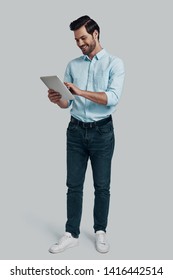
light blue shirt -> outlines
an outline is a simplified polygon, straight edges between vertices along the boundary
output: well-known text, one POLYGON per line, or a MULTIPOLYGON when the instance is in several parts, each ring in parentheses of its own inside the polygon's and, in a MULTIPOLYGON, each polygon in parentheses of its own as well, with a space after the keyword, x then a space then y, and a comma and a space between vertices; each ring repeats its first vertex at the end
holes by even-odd
POLYGON ((91 61, 88 56, 84 55, 69 62, 66 69, 64 77, 64 81, 72 83, 82 90, 94 92, 104 92, 107 96, 107 105, 98 104, 83 97, 79 96, 75 96, 75 100, 69 102, 69 106, 72 105, 71 111, 71 115, 77 119, 84 122, 88 122, 97 121, 107 117, 112 114, 115 110, 120 98, 123 86, 124 76, 124 67, 123 63, 121 59, 115 56, 110 55, 105 49, 103 49, 95 55, 91 61))

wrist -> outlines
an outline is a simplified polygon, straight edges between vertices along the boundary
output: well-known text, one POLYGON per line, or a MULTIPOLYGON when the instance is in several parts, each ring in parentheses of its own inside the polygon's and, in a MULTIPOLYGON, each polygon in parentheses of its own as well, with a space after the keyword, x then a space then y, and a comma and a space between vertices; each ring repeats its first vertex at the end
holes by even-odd
POLYGON ((62 100, 60 99, 55 103, 59 106, 62 104, 62 100))
POLYGON ((84 92, 84 90, 80 90, 78 94, 79 96, 83 96, 84 92))

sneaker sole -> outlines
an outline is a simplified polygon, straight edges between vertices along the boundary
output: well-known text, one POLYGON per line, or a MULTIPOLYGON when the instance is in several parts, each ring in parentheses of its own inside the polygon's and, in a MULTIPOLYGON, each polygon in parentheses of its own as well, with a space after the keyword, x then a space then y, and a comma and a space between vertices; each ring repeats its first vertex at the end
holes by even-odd
POLYGON ((102 254, 107 253, 108 253, 110 249, 110 247, 106 250, 100 250, 96 245, 96 250, 100 253, 104 253, 102 254))
POLYGON ((80 244, 78 243, 74 244, 73 244, 66 247, 62 249, 57 250, 57 251, 49 249, 49 252, 53 254, 60 253, 66 250, 67 249, 71 248, 76 247, 80 244))

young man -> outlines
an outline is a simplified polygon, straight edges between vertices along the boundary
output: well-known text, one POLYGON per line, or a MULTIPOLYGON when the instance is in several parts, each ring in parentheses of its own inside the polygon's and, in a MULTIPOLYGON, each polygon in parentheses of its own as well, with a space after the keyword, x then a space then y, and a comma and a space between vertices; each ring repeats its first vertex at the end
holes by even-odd
POLYGON ((111 161, 114 149, 114 134, 111 114, 114 112, 122 91, 124 76, 124 69, 122 61, 120 58, 110 55, 106 50, 102 48, 99 39, 100 29, 97 23, 88 16, 82 16, 70 24, 70 28, 74 33, 74 37, 77 45, 81 50, 83 55, 71 61, 67 66, 65 74, 65 84, 75 96, 75 100, 69 102, 61 98, 61 93, 54 92, 52 89, 48 91, 49 100, 62 108, 67 108, 71 106, 71 119, 67 129, 67 185, 68 189, 67 196, 67 219, 64 236, 48 250, 52 253, 56 253, 61 252, 68 248, 78 245, 78 241, 80 232, 80 226, 82 210, 83 186, 88 159, 90 159, 92 168, 94 187, 94 194, 95 196, 93 214, 94 218, 94 228, 96 240, 96 248, 98 252, 105 253, 109 251, 109 245, 106 236, 110 196, 111 161))

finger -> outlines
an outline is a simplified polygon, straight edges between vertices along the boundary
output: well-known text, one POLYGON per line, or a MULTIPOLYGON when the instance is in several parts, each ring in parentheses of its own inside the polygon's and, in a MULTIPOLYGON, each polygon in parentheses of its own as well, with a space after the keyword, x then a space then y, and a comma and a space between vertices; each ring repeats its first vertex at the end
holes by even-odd
POLYGON ((52 89, 50 89, 49 88, 48 93, 52 94, 53 93, 58 94, 60 93, 52 89))
POLYGON ((65 86, 68 88, 70 88, 71 84, 66 82, 64 82, 65 86))
POLYGON ((58 92, 51 92, 47 95, 50 97, 57 97, 57 96, 61 97, 61 94, 58 92))
POLYGON ((52 96, 48 96, 51 101, 59 101, 60 100, 62 96, 60 95, 52 95, 54 96, 50 95, 52 96))
POLYGON ((53 89, 49 89, 48 92, 51 93, 55 92, 53 89))

